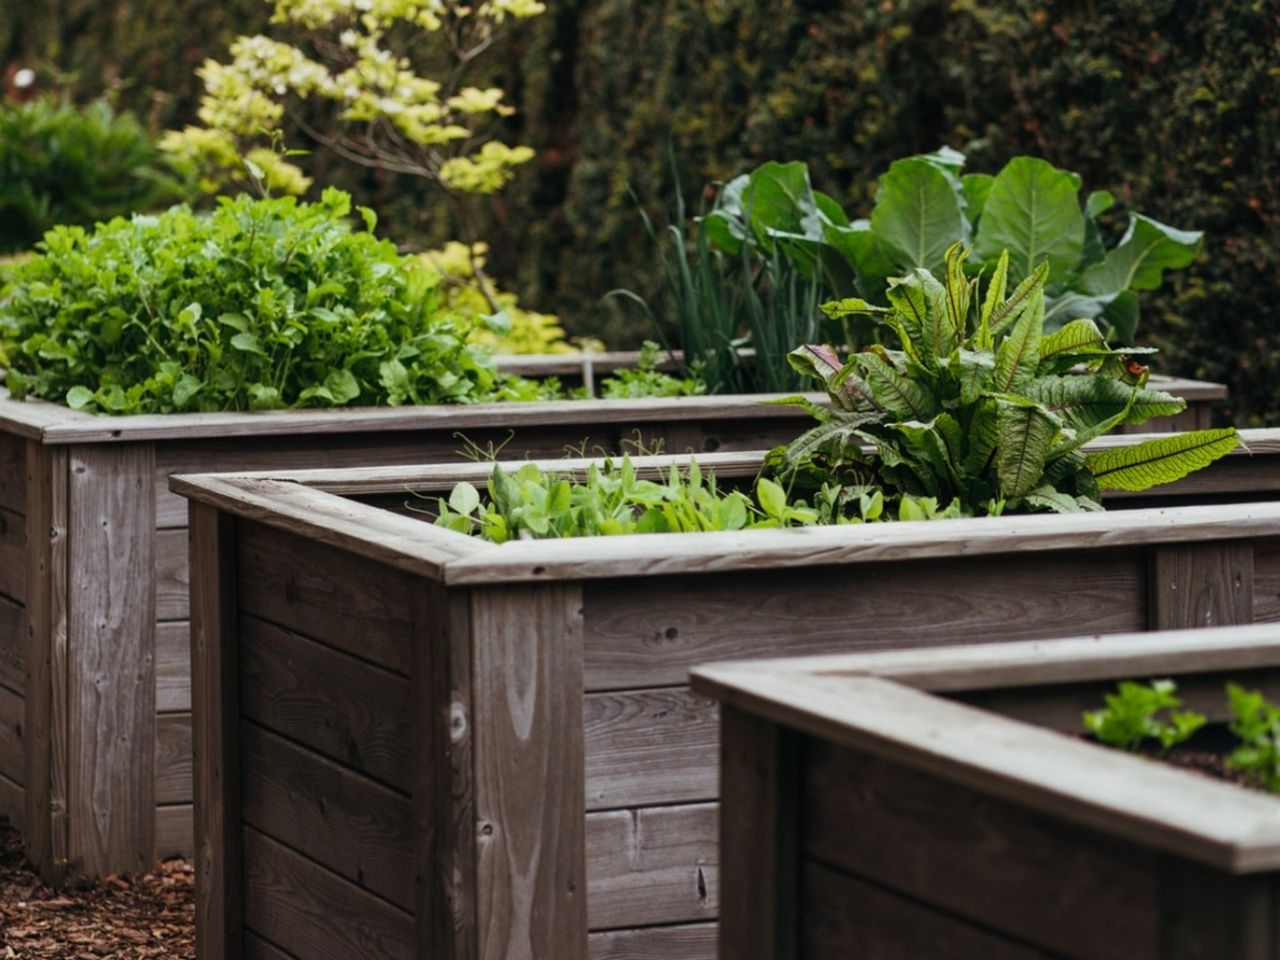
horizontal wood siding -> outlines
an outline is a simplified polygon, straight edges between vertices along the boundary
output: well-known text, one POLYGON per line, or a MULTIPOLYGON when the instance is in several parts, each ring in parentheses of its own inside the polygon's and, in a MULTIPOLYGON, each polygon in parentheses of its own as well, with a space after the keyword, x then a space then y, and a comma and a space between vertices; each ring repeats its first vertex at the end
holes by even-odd
POLYGON ((1052 950, 1096 960, 1160 960, 1160 874, 1155 853, 1090 831, 864 753, 812 740, 806 741, 801 778, 801 848, 804 854, 941 911, 962 914, 992 931, 1052 950))
POLYGON ((186 621, 189 617, 189 561, 188 530, 184 528, 158 530, 155 535, 156 591, 156 611, 155 616, 158 621, 186 621))
POLYGON ((409 576, 373 562, 286 532, 248 523, 241 526, 238 538, 238 593, 240 609, 262 619, 406 676, 409 669, 409 576))
POLYGON ((1042 555, 963 557, 952 559, 702 576, 595 581, 586 583, 585 683, 588 691, 683 684, 692 666, 717 660, 846 652, 868 649, 1057 637, 1065 633, 1114 633, 1146 629, 1147 560, 1140 551, 1108 549, 1085 552, 1055 552, 1042 555))
POLYGON ((1256 622, 1280 622, 1280 538, 1257 541, 1254 553, 1254 617, 1256 622))
POLYGON ((157 717, 156 756, 156 800, 158 804, 190 804, 193 798, 192 781, 192 731, 191 718, 189 714, 162 714, 157 717))
POLYGON ((877 885, 839 871, 820 861, 808 860, 801 864, 801 911, 799 921, 800 948, 806 960, 848 960, 852 957, 872 957, 881 960, 1048 960, 1045 952, 1010 940, 958 919, 877 885))
POLYGON ((26 624, 25 610, 22 606, 4 597, 0 597, 0 684, 16 693, 22 693, 26 688, 25 664, 26 624))
POLYGON ((584 699, 584 735, 587 809, 602 809, 714 799, 718 796, 719 711, 716 702, 680 688, 588 694, 584 699))
POLYGON ((301 958, 340 958, 377 957, 381 960, 413 960, 413 916, 247 826, 243 832, 244 881, 243 909, 246 928, 301 958))
POLYGON ((26 465, 25 460, 26 440, 18 435, 0 431, 0 509, 25 516, 27 499, 26 490, 26 465))
POLYGON ((3 687, 0 687, 0 774, 19 786, 25 782, 24 767, 24 745, 23 730, 25 706, 23 697, 3 687))
POLYGON ((156 624, 156 705, 159 713, 185 712, 191 710, 190 625, 186 620, 156 624))
POLYGON ((410 788, 412 749, 407 679, 251 616, 242 615, 240 623, 241 714, 247 719, 406 794, 410 788))
POLYGON ((26 800, 24 787, 0 774, 0 818, 7 819, 10 825, 19 830, 25 830, 25 812, 26 800))
POLYGON ((0 508, 0 594, 19 603, 24 603, 27 595, 26 522, 22 514, 0 508))
POLYGON ((177 805, 157 806, 155 813, 155 841, 156 859, 163 860, 177 857, 192 860, 195 855, 193 824, 194 812, 191 803, 177 805))
POLYGON ((659 807, 588 814, 586 827, 588 894, 588 924, 592 930, 712 920, 717 916, 718 892, 718 803, 659 807))
POLYGON ((589 953, 591 960, 716 960, 717 925, 713 923, 696 923, 692 924, 590 933, 589 939, 589 953))

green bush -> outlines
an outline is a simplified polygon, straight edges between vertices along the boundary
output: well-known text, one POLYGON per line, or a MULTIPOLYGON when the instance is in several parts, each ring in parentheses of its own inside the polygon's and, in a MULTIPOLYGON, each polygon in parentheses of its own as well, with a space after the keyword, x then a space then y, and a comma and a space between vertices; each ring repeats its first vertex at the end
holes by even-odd
POLYGON ((36 255, 13 268, 0 299, 0 346, 8 357, 7 386, 16 397, 32 395, 94 412, 125 413, 471 401, 489 397, 499 382, 485 349, 466 343, 472 324, 441 310, 436 277, 372 235, 373 214, 362 209, 369 231, 351 229, 349 196, 331 188, 316 205, 284 199, 225 198, 212 214, 200 215, 181 205, 157 216, 120 217, 90 232, 78 226, 50 230, 36 255))
POLYGON ((87 225, 122 214, 154 209, 180 198, 182 187, 148 135, 130 113, 116 114, 102 101, 83 108, 46 96, 24 105, 0 103, 0 253, 27 250, 48 230, 58 224, 87 225))

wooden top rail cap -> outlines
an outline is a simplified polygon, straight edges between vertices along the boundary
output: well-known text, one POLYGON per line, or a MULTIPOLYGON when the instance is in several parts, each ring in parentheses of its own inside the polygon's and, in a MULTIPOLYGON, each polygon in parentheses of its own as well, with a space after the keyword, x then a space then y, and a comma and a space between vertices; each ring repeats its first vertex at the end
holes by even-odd
MULTIPOLYGON (((276 436, 297 433, 332 434, 422 430, 465 430, 582 424, 622 424, 703 420, 750 420, 761 416, 807 418, 809 414, 797 407, 767 403, 786 394, 754 394, 728 397, 712 396, 610 400, 576 400, 392 407, 368 407, 246 412, 224 412, 112 416, 87 414, 44 401, 13 401, 0 389, 0 428, 49 444, 92 443, 230 437, 276 436)), ((806 394, 815 403, 828 403, 825 394, 806 394)))
MULTIPOLYGON (((291 477, 195 475, 170 477, 172 491, 230 512, 366 552, 375 541, 380 555, 402 549, 408 570, 417 562, 418 550, 403 546, 414 540, 447 546, 452 556, 432 556, 427 575, 450 584, 484 584, 739 571, 780 567, 800 567, 1106 547, 1127 548, 1151 544, 1280 536, 1280 502, 1131 510, 1062 516, 1045 515, 690 534, 654 534, 513 542, 498 546, 302 484, 291 477), (376 525, 396 531, 393 543, 371 532, 376 525), (306 509, 292 510, 306 491, 306 509)), ((385 483, 364 491, 411 496, 408 483, 385 483)), ((684 458, 649 460, 649 468, 684 458)), ((450 477, 457 477, 459 468, 440 468, 450 477)))
POLYGON ((1115 836, 1144 843, 1227 871, 1246 873, 1280 869, 1280 798, 1220 782, 938 696, 895 675, 894 667, 873 668, 896 659, 900 671, 913 659, 925 673, 931 657, 959 661, 963 654, 980 674, 1001 661, 1030 663, 1038 669, 1050 657, 1059 682, 1070 682, 1072 658, 1084 657, 1106 665, 1095 678, 1126 679, 1140 662, 1168 674, 1280 665, 1280 626, 1261 626, 1161 633, 1158 643, 1149 635, 979 646, 955 651, 929 650, 877 655, 780 660, 701 667, 693 672, 693 687, 727 704, 819 738, 877 755, 956 783, 1040 810, 1115 836), (863 671, 842 672, 841 663, 862 665, 863 671))

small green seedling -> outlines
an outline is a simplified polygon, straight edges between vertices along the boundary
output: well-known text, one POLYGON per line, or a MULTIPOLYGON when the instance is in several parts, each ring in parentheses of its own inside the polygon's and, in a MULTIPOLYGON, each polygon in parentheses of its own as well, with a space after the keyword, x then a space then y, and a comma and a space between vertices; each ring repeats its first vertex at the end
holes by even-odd
POLYGON ((1173 680, 1163 679, 1144 684, 1132 681, 1119 682, 1116 693, 1105 695, 1106 709, 1083 713, 1083 723, 1102 743, 1130 751, 1138 751, 1146 740, 1156 740, 1164 751, 1185 741, 1205 724, 1205 717, 1198 713, 1176 710, 1183 703, 1176 695, 1176 684, 1173 680))
POLYGON ((1227 691, 1233 719, 1230 725, 1231 732, 1242 742, 1226 759, 1227 767, 1243 773, 1247 779, 1273 792, 1280 792, 1280 706, 1269 702, 1260 691, 1248 691, 1235 684, 1228 684, 1227 691))

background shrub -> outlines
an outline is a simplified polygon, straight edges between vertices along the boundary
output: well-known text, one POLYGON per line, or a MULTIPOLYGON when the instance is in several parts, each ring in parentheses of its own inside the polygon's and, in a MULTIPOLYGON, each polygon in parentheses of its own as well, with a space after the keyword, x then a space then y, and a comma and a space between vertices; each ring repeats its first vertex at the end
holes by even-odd
POLYGON ((149 135, 131 114, 116 114, 101 100, 83 108, 51 97, 40 97, 27 104, 0 102, 0 254, 27 250, 54 224, 90 225, 117 215, 153 209, 180 198, 182 188, 149 135))
MULTIPOLYGON (((1280 423, 1280 325, 1274 305, 1280 268, 1280 15, 1274 2, 1220 4, 1207 0, 1120 0, 1102 5, 1061 0, 883 0, 872 5, 810 0, 551 0, 548 11, 492 56, 493 81, 508 91, 518 112, 507 135, 539 152, 502 196, 475 209, 494 273, 532 306, 561 314, 572 333, 600 333, 615 344, 646 335, 645 322, 635 314, 603 313, 597 298, 615 285, 660 296, 661 278, 628 192, 632 187, 655 213, 673 193, 666 157, 673 140, 688 193, 769 159, 807 160, 816 185, 852 211, 867 210, 875 178, 896 157, 949 144, 969 155, 971 169, 993 172, 1016 153, 1034 154, 1082 174, 1086 189, 1111 188, 1120 201, 1109 222, 1120 227, 1131 205, 1165 222, 1206 231, 1201 260, 1144 304, 1143 339, 1164 349, 1157 369, 1227 381, 1234 392, 1228 411, 1242 424, 1280 423)), ((198 86, 191 69, 207 55, 222 55, 229 35, 260 28, 266 5, 256 0, 211 5, 201 0, 85 0, 18 6, 14 5, 12 34, 0 38, 0 55, 66 65, 91 92, 113 77, 132 76, 169 93, 155 117, 171 128, 187 121, 198 86)), ((393 178, 341 171, 364 202, 376 204, 398 239, 437 244, 457 233, 440 208, 398 188, 393 178)), ((127 102, 151 107, 154 95, 142 86, 120 91, 127 102)), ((308 165, 323 181, 330 160, 316 155, 308 165)))

